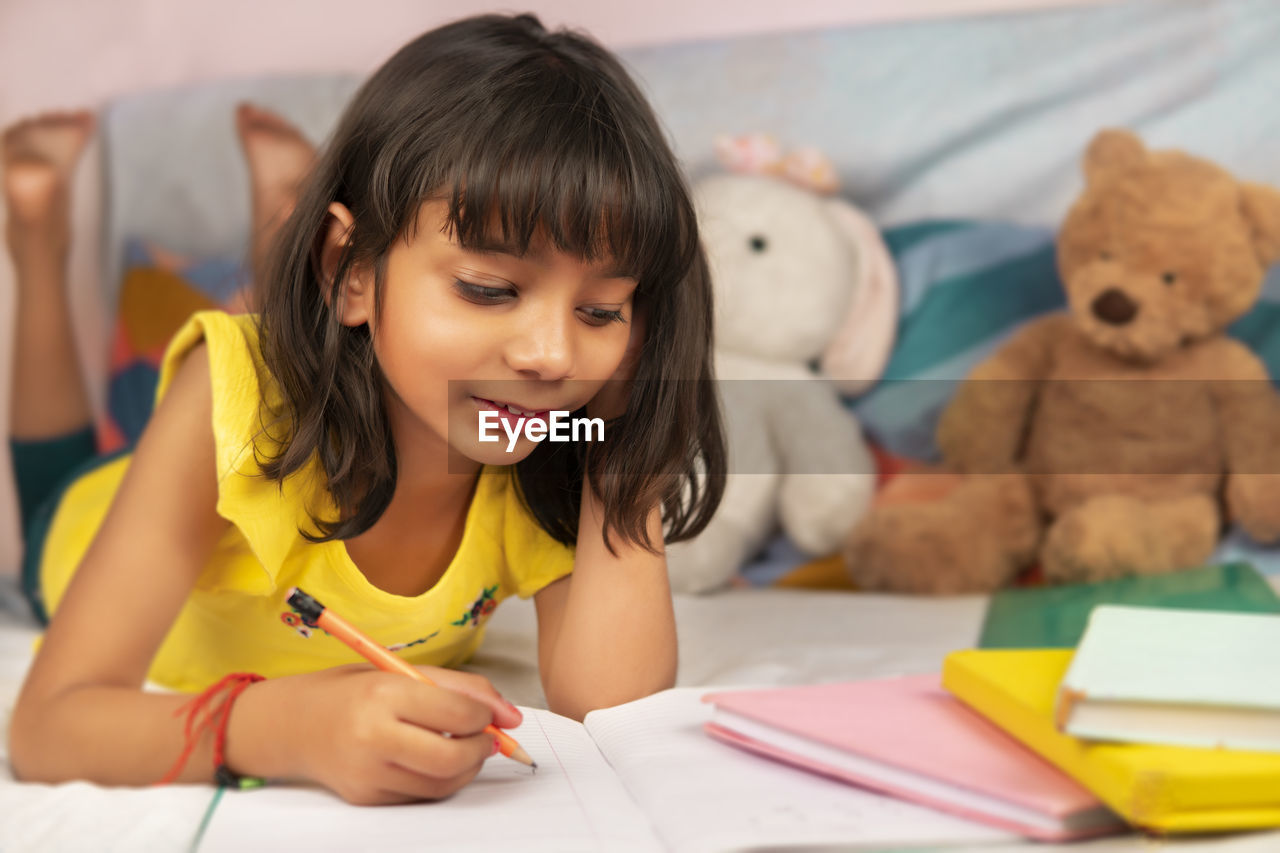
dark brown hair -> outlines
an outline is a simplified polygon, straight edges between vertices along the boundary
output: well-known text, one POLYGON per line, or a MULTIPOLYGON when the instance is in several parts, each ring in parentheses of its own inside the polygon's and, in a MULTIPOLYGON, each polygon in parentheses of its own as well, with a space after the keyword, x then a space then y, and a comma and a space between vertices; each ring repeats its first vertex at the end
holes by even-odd
POLYGON ((281 410, 264 415, 265 430, 282 431, 279 454, 260 459, 265 475, 281 482, 317 455, 339 517, 316 519, 315 541, 352 538, 376 523, 395 492, 396 454, 382 401, 382 381, 367 326, 345 327, 328 305, 338 305, 344 279, 356 263, 372 267, 379 300, 388 252, 394 240, 417 226, 416 215, 426 200, 448 199, 447 226, 465 249, 482 245, 499 226, 502 240, 523 252, 540 232, 560 250, 590 261, 606 256, 619 261, 638 278, 633 310, 647 317, 646 334, 626 415, 610 423, 605 442, 592 446, 541 442, 515 469, 522 497, 541 526, 561 542, 575 543, 583 475, 587 470, 605 509, 605 530, 652 549, 646 530, 647 509, 661 503, 667 541, 689 538, 706 526, 722 497, 727 453, 711 365, 712 305, 710 281, 687 186, 653 111, 613 55, 583 35, 567 31, 547 32, 533 15, 483 15, 433 29, 402 48, 365 83, 347 108, 267 259, 260 320, 264 361, 282 393, 281 410), (322 276, 319 256, 331 201, 351 210, 355 226, 330 282, 322 276))

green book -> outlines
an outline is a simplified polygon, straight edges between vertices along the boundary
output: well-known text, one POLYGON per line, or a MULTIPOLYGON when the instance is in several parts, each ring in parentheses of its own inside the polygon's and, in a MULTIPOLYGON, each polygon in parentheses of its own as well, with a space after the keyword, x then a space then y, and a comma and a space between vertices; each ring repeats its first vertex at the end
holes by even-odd
POLYGON ((988 608, 979 645, 984 648, 1075 648, 1084 632, 1090 613, 1099 603, 1183 609, 1265 613, 1280 613, 1280 598, 1264 578, 1248 563, 1236 562, 1162 575, 1131 577, 1090 584, 1000 590, 994 595, 988 608))

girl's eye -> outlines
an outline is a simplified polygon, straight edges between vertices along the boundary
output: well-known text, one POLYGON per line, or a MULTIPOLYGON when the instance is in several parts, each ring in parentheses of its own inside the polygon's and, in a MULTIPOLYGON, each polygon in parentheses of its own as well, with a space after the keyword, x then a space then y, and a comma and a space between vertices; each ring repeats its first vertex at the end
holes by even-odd
POLYGON ((1099 254, 1100 259, 1104 261, 1108 261, 1112 259, 1112 254, 1108 251, 1103 250, 1099 254))
POLYGON ((1163 282, 1167 285, 1173 285, 1177 279, 1176 273, 1171 271, 1167 271, 1163 273, 1162 278, 1163 282))
POLYGON ((508 288, 498 288, 478 285, 455 278, 455 289, 465 298, 478 304, 494 304, 506 301, 515 296, 515 291, 508 288))
POLYGON ((584 308, 583 312, 588 323, 594 326, 603 326, 613 322, 624 322, 623 314, 621 310, 610 310, 595 308, 584 308))
MULTIPOLYGON (((461 296, 471 302, 482 305, 489 305, 505 303, 517 297, 516 289, 485 286, 455 279, 454 286, 461 296)), ((603 326, 613 322, 625 322, 622 311, 587 307, 578 310, 589 325, 596 326, 603 326)))

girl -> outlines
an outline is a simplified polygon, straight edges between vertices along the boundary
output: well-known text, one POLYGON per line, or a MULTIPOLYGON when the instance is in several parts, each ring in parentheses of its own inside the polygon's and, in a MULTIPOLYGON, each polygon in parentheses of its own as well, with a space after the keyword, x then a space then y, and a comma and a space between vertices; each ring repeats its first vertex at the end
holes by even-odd
POLYGON ((414 663, 453 667, 472 655, 495 603, 511 593, 536 600, 540 676, 550 709, 575 717, 673 684, 677 644, 662 544, 696 534, 715 510, 723 486, 724 444, 710 370, 711 296, 688 191, 650 108, 614 57, 581 35, 545 31, 534 16, 470 18, 430 32, 401 49, 364 85, 349 106, 267 256, 258 317, 198 313, 171 343, 161 373, 157 408, 134 452, 80 477, 52 504, 43 538, 38 517, 26 545, 35 603, 53 616, 12 717, 10 753, 15 773, 23 779, 143 784, 159 780, 189 748, 176 778, 192 782, 239 774, 314 780, 361 804, 443 797, 467 783, 496 746, 483 727, 518 725, 520 715, 482 678, 432 669, 438 689, 368 668, 336 640, 305 624, 283 602, 290 587, 300 586, 414 663), (554 409, 607 419, 604 441, 585 445, 479 440, 482 411, 514 425, 554 409), (224 713, 185 745, 179 715, 190 697, 142 692, 143 679, 202 695, 224 713))

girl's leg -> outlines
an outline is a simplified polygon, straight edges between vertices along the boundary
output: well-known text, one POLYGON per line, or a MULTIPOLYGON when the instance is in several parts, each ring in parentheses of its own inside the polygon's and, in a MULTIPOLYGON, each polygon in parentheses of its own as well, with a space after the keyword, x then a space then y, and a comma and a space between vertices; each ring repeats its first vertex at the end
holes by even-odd
POLYGON ((91 424, 92 414, 74 343, 67 286, 67 266, 70 244, 70 189, 73 170, 94 126, 94 118, 89 112, 45 114, 10 127, 3 134, 0 153, 8 215, 6 241, 15 272, 17 288, 16 344, 10 418, 10 436, 25 440, 46 438, 66 434, 91 424))
POLYGON ((236 128, 250 173, 251 217, 250 265, 254 281, 261 279, 264 259, 275 234, 294 209, 300 187, 316 160, 316 149, 295 127, 276 114, 243 102, 236 110, 236 128))
POLYGON ((75 346, 68 293, 67 268, 70 244, 70 193, 73 171, 95 124, 93 115, 82 112, 44 114, 9 127, 0 138, 0 169, 8 215, 6 242, 16 277, 15 346, 9 429, 15 453, 14 464, 24 521, 60 480, 93 453, 92 413, 75 346))

